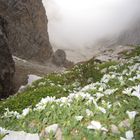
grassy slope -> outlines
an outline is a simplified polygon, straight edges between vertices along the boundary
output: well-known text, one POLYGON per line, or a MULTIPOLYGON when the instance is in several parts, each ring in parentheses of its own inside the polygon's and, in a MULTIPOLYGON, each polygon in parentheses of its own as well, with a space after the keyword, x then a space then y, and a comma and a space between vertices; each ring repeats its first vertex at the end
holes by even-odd
MULTIPOLYGON (((47 76, 40 80, 39 80, 36 82, 24 92, 20 94, 18 94, 14 96, 9 97, 7 100, 0 101, 0 114, 2 114, 3 113, 5 108, 9 108, 9 110, 17 111, 20 112, 25 108, 29 106, 30 106, 34 107, 41 99, 47 96, 54 96, 58 98, 59 97, 66 96, 71 92, 78 87, 82 87, 92 82, 95 82, 100 80, 102 76, 102 75, 99 70, 96 69, 97 64, 94 64, 94 61, 89 61, 84 64, 81 64, 77 65, 69 71, 67 73, 67 71, 61 74, 55 74, 55 73, 47 75, 47 76), (88 80, 92 77, 92 79, 88 80)), ((113 63, 114 62, 110 62, 105 65, 112 65, 113 63)), ((103 69, 105 67, 101 65, 103 69)))
MULTIPOLYGON (((138 81, 132 82, 128 81, 129 77, 125 75, 125 84, 121 85, 119 79, 111 79, 108 83, 108 88, 113 89, 118 88, 118 90, 113 94, 109 96, 105 96, 97 101, 98 105, 106 108, 102 101, 109 102, 113 107, 107 110, 107 113, 103 113, 97 109, 92 105, 87 105, 85 100, 80 99, 73 102, 72 106, 65 106, 59 107, 55 102, 52 109, 52 104, 47 104, 47 106, 44 110, 32 112, 24 118, 18 120, 14 117, 8 118, 4 118, 0 119, 0 126, 3 126, 4 128, 16 130, 24 130, 28 132, 33 133, 39 132, 47 126, 54 123, 58 123, 62 126, 64 139, 69 140, 81 140, 84 138, 88 140, 94 140, 92 139, 101 140, 116 140, 120 138, 120 136, 124 136, 124 132, 127 131, 127 128, 120 128, 120 134, 115 135, 111 133, 110 124, 114 124, 117 126, 123 120, 128 117, 126 113, 127 110, 133 111, 134 110, 138 111, 139 113, 136 117, 135 121, 129 123, 132 123, 130 129, 134 131, 136 140, 139 140, 140 136, 140 103, 139 99, 135 97, 130 97, 126 95, 122 94, 122 90, 130 86, 134 86, 140 83, 139 79, 138 81), (87 129, 87 125, 93 120, 101 121, 102 124, 109 129, 109 133, 105 134, 99 131, 92 131, 87 129), (93 112, 95 116, 86 117, 85 111, 87 108, 93 112), (80 115, 84 116, 84 119, 80 122, 76 121, 74 117, 80 115), (121 108, 117 103, 121 104, 121 108)), ((121 73, 131 64, 124 64, 116 69, 108 69, 109 66, 118 65, 114 62, 108 62, 101 64, 96 64, 93 59, 83 64, 79 64, 69 71, 65 72, 62 74, 49 74, 44 78, 36 82, 23 93, 15 95, 6 100, 0 101, 0 114, 3 115, 5 108, 9 108, 9 110, 21 112, 25 108, 30 106, 32 108, 43 98, 47 96, 54 96, 58 98, 65 96, 74 91, 79 91, 83 87, 91 83, 94 83, 101 80, 103 74, 101 71, 106 68, 106 74, 112 72, 121 73)), ((127 60, 134 56, 140 55, 140 49, 138 46, 132 53, 126 54, 127 60)), ((87 92, 94 96, 98 91, 94 90, 90 90, 87 92)), ((136 75, 133 72, 131 76, 136 75)))

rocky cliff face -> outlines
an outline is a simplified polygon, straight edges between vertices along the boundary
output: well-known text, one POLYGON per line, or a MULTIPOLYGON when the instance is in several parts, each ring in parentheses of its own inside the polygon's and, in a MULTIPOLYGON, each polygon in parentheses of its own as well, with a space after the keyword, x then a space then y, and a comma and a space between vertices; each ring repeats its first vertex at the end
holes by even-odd
MULTIPOLYGON (((14 78, 14 92, 16 92, 21 85, 26 84, 28 75, 29 74, 43 75, 48 73, 49 72, 53 72, 62 69, 62 67, 68 67, 72 65, 72 63, 66 60, 66 56, 60 55, 57 57, 53 57, 58 55, 55 55, 57 54, 53 52, 52 47, 49 41, 49 38, 47 30, 47 24, 48 22, 45 10, 43 5, 42 0, 0 0, 0 16, 5 17, 3 18, 7 20, 8 26, 4 28, 6 29, 5 36, 6 40, 0 39, 2 40, 1 44, 7 47, 7 48, 2 49, 1 47, 0 54, 0 70, 7 69, 6 76, 8 72, 7 80, 5 77, 0 79, 2 84, 1 83, 0 90, 8 90, 3 93, 6 95, 11 91, 11 82, 14 71, 14 66, 8 47, 10 48, 12 55, 16 56, 22 60, 22 59, 26 60, 27 63, 26 63, 22 61, 21 62, 15 61, 16 72, 14 78), (58 60, 59 57, 60 63, 56 63, 58 60), (38 63, 38 62, 42 62, 43 63, 38 63), (7 63, 6 65, 4 64, 7 63)), ((3 77, 3 71, 0 71, 0 73, 3 77)))
POLYGON ((12 93, 13 87, 12 82, 13 84, 13 78, 15 70, 14 63, 13 59, 8 46, 7 33, 6 29, 7 23, 5 19, 0 16, 0 99, 3 98, 8 97, 8 95, 12 93))
POLYGON ((126 45, 139 45, 140 43, 140 20, 136 21, 133 25, 129 27, 129 29, 121 33, 119 37, 117 42, 119 43, 117 44, 126 45))
POLYGON ((45 10, 42 3, 42 0, 0 0, 0 15, 4 16, 8 22, 8 34, 9 44, 12 54, 21 58, 27 59, 40 61, 43 62, 47 60, 51 57, 53 53, 52 48, 50 44, 48 35, 47 30, 47 18, 45 12, 45 10))

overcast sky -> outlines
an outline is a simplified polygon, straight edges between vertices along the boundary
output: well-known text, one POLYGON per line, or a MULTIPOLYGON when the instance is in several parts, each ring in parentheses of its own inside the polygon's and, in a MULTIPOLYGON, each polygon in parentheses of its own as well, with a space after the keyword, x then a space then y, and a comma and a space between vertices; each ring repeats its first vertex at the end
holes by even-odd
POLYGON ((104 36, 107 36, 111 34, 116 34, 126 28, 127 28, 130 23, 140 16, 140 0, 43 0, 44 5, 46 10, 49 21, 49 24, 48 24, 50 40, 52 43, 58 46, 69 47, 73 48, 78 47, 82 47, 87 46, 93 44, 98 39, 104 36))

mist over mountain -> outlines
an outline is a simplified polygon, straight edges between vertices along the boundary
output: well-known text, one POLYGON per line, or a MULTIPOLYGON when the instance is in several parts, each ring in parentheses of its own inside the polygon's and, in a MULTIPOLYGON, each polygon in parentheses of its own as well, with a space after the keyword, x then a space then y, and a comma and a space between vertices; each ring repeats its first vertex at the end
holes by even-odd
POLYGON ((138 0, 83 0, 58 0, 60 1, 54 0, 43 0, 45 8, 47 12, 49 21, 48 28, 49 26, 49 32, 50 40, 53 46, 55 46, 67 49, 67 48, 71 49, 80 48, 91 47, 98 39, 111 36, 113 35, 117 35, 121 33, 131 27, 132 24, 135 23, 138 18, 140 18, 140 1, 138 0))
POLYGON ((0 140, 85 140, 140 140, 140 45, 140 0, 0 0, 0 140))
POLYGON ((121 33, 117 41, 119 44, 124 45, 139 45, 140 43, 140 19, 137 20, 137 21, 132 24, 129 28, 121 33))
POLYGON ((127 29, 122 30, 119 34, 110 36, 107 36, 101 39, 97 40, 95 44, 93 45, 96 46, 101 47, 99 48, 106 47, 111 48, 116 47, 120 45, 125 46, 130 46, 128 45, 133 46, 131 45, 135 46, 140 44, 140 19, 138 18, 137 20, 133 21, 134 22, 130 24, 127 28, 127 29))

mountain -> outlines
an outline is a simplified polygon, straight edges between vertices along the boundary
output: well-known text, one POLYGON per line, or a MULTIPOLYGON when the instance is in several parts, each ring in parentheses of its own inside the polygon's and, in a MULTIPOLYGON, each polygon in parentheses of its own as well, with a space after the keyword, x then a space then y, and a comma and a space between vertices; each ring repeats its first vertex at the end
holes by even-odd
POLYGON ((117 43, 123 45, 139 45, 140 43, 140 19, 138 20, 137 21, 132 24, 134 25, 132 25, 126 30, 122 32, 119 36, 117 40, 117 43))
MULTIPOLYGON (((0 0, 0 15, 6 19, 7 23, 6 30, 8 46, 11 52, 15 62, 15 67, 16 71, 14 79, 15 93, 19 88, 20 86, 26 84, 27 82, 28 76, 29 74, 33 74, 42 76, 43 75, 51 72, 58 71, 64 67, 68 67, 72 65, 72 63, 68 61, 67 61, 65 52, 63 50, 59 50, 55 52, 53 52, 53 50, 49 40, 48 31, 47 27, 48 21, 46 14, 46 12, 43 5, 42 0, 0 0)), ((5 62, 0 62, 3 63, 5 62)))
POLYGON ((47 29, 47 24, 48 22, 44 7, 43 8, 42 0, 0 0, 0 15, 2 15, 7 20, 8 24, 8 36, 9 44, 12 54, 18 57, 23 58, 29 60, 34 60, 42 62, 46 61, 52 56, 53 52, 52 48, 50 44, 47 29))
POLYGON ((132 45, 136 46, 134 45, 139 45, 140 43, 140 19, 135 21, 134 20, 133 24, 131 24, 124 30, 117 35, 114 35, 100 39, 96 42, 95 46, 102 47, 100 48, 105 47, 105 48, 108 47, 106 48, 116 47, 120 45, 125 46, 132 45))

